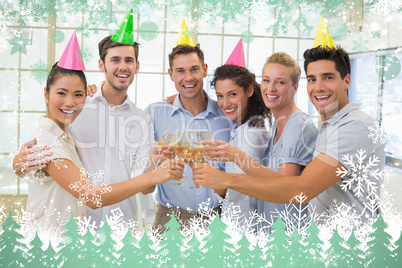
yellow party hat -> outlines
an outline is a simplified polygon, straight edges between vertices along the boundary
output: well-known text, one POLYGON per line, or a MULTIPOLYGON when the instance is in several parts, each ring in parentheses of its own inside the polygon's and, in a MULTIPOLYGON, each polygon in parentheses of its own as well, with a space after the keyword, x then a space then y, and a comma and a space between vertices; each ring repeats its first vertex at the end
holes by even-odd
POLYGON ((188 45, 193 46, 195 47, 196 45, 192 37, 191 33, 188 28, 184 19, 183 20, 179 34, 176 44, 176 46, 179 45, 188 45))
POLYGON ((321 47, 336 48, 336 47, 332 39, 329 34, 328 28, 325 22, 323 17, 321 16, 316 35, 313 47, 317 47, 321 45, 321 47))

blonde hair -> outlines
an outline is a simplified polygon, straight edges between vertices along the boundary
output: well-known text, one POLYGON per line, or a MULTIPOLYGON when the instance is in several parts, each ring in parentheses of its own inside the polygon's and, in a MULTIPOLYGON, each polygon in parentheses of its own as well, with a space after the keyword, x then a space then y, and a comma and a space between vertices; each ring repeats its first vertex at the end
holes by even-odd
POLYGON ((281 52, 275 52, 277 53, 273 53, 267 60, 264 66, 264 69, 266 65, 270 63, 278 63, 283 65, 287 67, 291 70, 291 76, 292 84, 295 85, 299 82, 301 73, 301 69, 300 68, 293 58, 288 55, 287 53, 281 52))

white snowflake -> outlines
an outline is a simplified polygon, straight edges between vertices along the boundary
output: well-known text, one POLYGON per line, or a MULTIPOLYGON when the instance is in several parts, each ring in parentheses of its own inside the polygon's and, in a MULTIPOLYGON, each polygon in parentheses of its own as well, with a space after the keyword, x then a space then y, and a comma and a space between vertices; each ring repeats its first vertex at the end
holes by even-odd
POLYGON ((375 144, 385 144, 388 140, 388 136, 384 131, 379 125, 380 124, 376 123, 374 125, 369 127, 369 132, 368 136, 372 141, 375 144))
POLYGON ((354 162, 354 157, 347 154, 342 157, 346 164, 351 167, 347 170, 343 165, 342 168, 337 168, 336 174, 342 178, 342 182, 341 187, 344 191, 352 190, 355 196, 360 198, 365 194, 374 193, 378 192, 378 186, 377 181, 382 181, 384 177, 384 170, 374 169, 380 162, 380 158, 374 155, 367 160, 367 155, 364 149, 360 149, 362 150, 357 150, 357 154, 355 154, 356 160, 357 158, 357 163, 354 162))
POLYGON ((285 205, 285 210, 279 212, 283 221, 287 225, 286 231, 290 236, 296 227, 300 235, 303 235, 306 229, 309 225, 311 221, 311 217, 314 213, 309 212, 309 205, 302 204, 307 200, 307 196, 302 192, 294 197, 290 200, 289 204, 285 205))
POLYGON ((84 205, 88 202, 92 202, 95 206, 100 207, 102 206, 102 195, 110 192, 114 189, 109 185, 93 186, 86 177, 82 174, 80 180, 70 184, 69 187, 73 190, 79 193, 78 202, 79 204, 84 205))

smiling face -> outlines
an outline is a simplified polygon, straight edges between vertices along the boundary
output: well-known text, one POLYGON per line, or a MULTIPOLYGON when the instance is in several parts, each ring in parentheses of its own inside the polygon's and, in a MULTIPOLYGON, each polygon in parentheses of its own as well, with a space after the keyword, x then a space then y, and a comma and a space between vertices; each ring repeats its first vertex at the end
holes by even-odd
POLYGON ((135 74, 138 73, 139 67, 139 62, 136 60, 135 55, 134 47, 130 46, 116 46, 108 49, 104 61, 100 60, 98 64, 101 71, 105 73, 105 84, 109 86, 113 89, 117 91, 126 91, 133 81, 135 74))
POLYGON ((239 86, 230 79, 223 80, 216 80, 215 87, 218 105, 223 111, 228 119, 235 120, 239 127, 242 118, 247 114, 248 104, 249 99, 254 93, 253 87, 249 87, 245 93, 243 88, 239 86))
POLYGON ((198 97, 203 96, 203 78, 207 76, 207 65, 201 63, 201 61, 196 53, 191 53, 187 54, 182 54, 175 56, 172 62, 172 69, 169 68, 168 71, 171 79, 174 83, 176 88, 179 93, 181 98, 188 99, 194 99, 198 97))
POLYGON ((294 96, 297 91, 298 85, 299 84, 293 85, 291 75, 292 73, 290 68, 278 63, 269 63, 264 66, 262 75, 261 90, 264 102, 266 107, 270 108, 274 115, 282 110, 294 106, 294 96))
POLYGON ((56 78, 55 82, 51 85, 49 90, 44 89, 45 100, 48 105, 48 111, 46 116, 54 121, 59 127, 65 131, 67 130, 69 124, 73 122, 82 110, 85 103, 85 86, 82 80, 76 75, 63 75, 58 78, 56 78))
POLYGON ((317 60, 319 61, 312 62, 308 64, 306 73, 307 75, 307 90, 311 101, 317 110, 321 115, 322 120, 325 121, 332 117, 336 113, 349 103, 347 94, 347 90, 350 85, 350 76, 348 73, 343 80, 340 74, 336 69, 334 61, 324 60, 317 60))

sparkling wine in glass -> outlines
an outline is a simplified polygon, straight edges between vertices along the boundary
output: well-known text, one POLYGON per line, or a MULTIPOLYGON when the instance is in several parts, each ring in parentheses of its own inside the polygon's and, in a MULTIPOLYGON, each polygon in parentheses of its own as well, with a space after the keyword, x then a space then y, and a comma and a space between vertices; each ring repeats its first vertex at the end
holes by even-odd
MULTIPOLYGON (((187 155, 188 150, 190 149, 190 145, 192 137, 192 133, 184 131, 178 130, 176 136, 176 140, 174 146, 174 151, 175 159, 182 160, 180 161, 185 161, 185 159, 187 155)), ((172 184, 182 186, 186 186, 186 184, 180 180, 177 180, 172 184)), ((184 176, 183 174, 183 178, 186 178, 185 174, 184 176)))
MULTIPOLYGON (((204 146, 200 139, 196 136, 198 135, 194 135, 190 144, 189 154, 190 160, 188 160, 193 162, 191 163, 198 164, 204 162, 204 156, 203 158, 204 150, 204 146)), ((200 185, 195 185, 191 187, 189 188, 201 188, 204 186, 200 185)))

